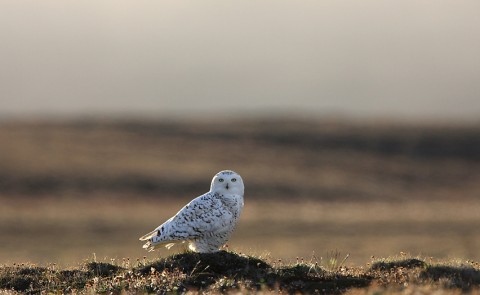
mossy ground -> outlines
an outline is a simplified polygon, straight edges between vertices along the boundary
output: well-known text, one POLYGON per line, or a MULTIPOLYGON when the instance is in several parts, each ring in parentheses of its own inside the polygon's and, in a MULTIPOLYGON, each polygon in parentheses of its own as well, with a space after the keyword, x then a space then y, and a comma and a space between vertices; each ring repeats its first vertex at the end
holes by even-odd
POLYGON ((224 251, 212 254, 186 253, 177 254, 151 262, 147 261, 138 261, 132 265, 124 260, 121 266, 112 263, 100 262, 87 262, 75 269, 65 270, 59 269, 54 265, 43 267, 26 264, 0 267, 0 290, 35 294, 44 292, 112 293, 156 293, 198 291, 209 293, 229 292, 234 291, 249 292, 324 293, 330 294, 351 293, 407 293, 413 290, 421 290, 427 292, 438 290, 464 292, 478 292, 480 285, 480 264, 473 262, 456 262, 434 263, 415 258, 400 257, 396 259, 377 260, 365 267, 347 267, 337 261, 326 266, 322 266, 317 263, 297 263, 286 265, 276 262, 268 262, 260 258, 224 251))

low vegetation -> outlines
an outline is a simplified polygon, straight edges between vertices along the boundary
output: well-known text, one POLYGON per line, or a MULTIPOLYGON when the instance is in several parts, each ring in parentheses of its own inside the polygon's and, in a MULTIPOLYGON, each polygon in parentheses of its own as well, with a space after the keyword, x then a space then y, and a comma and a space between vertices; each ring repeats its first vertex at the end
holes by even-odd
POLYGON ((201 254, 188 252, 174 255, 154 261, 140 260, 132 262, 128 260, 104 262, 90 261, 75 269, 60 269, 54 264, 43 267, 25 264, 0 267, 0 290, 13 293, 18 292, 33 294, 47 292, 129 294, 198 291, 203 293, 246 292, 325 293, 330 294, 349 293, 353 294, 431 292, 435 291, 456 292, 480 292, 480 264, 472 261, 462 262, 457 261, 435 262, 431 259, 424 260, 403 255, 395 258, 379 260, 375 259, 365 267, 356 267, 346 266, 347 255, 343 260, 338 253, 333 253, 327 260, 305 262, 301 259, 285 265, 282 261, 249 256, 232 252, 222 251, 214 254, 201 254))
POLYGON ((443 261, 403 256, 381 260, 368 258, 372 255, 383 257, 403 251, 437 257, 467 257, 480 261, 480 200, 480 124, 456 125, 290 119, 258 118, 245 120, 200 120, 187 122, 127 120, 110 121, 100 120, 41 122, 2 121, 0 127, 0 264, 0 292, 43 293, 158 293, 197 290, 204 292, 255 292, 352 293, 357 294, 390 293, 477 292, 479 287, 479 266, 473 262, 443 261), (232 169, 240 173, 246 182, 245 209, 231 242, 237 252, 252 253, 268 249, 273 257, 282 257, 283 261, 262 256, 251 257, 230 252, 204 255, 183 252, 157 261, 158 253, 144 254, 137 238, 149 228, 168 218, 194 197, 208 190, 210 176, 223 169, 232 169), (67 269, 48 263, 53 260, 61 265, 77 265, 89 252, 101 257, 67 269), (351 257, 322 253, 323 249, 338 249, 351 253, 351 257), (301 260, 313 251, 322 254, 323 258, 301 260), (107 257, 134 257, 131 261, 103 259, 107 257), (20 261, 29 261, 35 264, 12 264, 20 261))

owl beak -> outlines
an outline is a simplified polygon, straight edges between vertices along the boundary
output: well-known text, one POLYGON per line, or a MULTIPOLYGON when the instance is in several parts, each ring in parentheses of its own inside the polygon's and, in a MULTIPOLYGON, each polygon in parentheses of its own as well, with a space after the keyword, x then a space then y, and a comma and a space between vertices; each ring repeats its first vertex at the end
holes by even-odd
POLYGON ((229 184, 227 182, 226 187, 227 191, 229 188, 229 184))

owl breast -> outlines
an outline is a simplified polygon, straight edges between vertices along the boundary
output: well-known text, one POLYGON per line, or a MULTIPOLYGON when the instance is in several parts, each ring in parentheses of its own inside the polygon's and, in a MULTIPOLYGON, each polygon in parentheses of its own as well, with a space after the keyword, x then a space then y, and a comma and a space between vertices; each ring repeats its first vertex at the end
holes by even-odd
POLYGON ((224 216, 221 216, 222 224, 216 231, 211 232, 200 238, 194 240, 190 242, 189 248, 194 251, 199 252, 214 252, 216 251, 227 242, 235 228, 240 216, 244 204, 243 201, 243 197, 238 195, 232 195, 226 196, 219 196, 222 204, 224 216))
POLYGON ((228 211, 231 213, 235 223, 238 219, 243 208, 244 204, 243 196, 237 195, 228 195, 226 196, 222 196, 222 202, 228 211))

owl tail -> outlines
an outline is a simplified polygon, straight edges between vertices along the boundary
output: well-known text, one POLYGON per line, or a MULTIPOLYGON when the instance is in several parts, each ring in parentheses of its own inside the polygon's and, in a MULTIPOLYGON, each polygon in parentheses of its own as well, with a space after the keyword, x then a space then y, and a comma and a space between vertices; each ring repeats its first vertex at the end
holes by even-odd
POLYGON ((160 235, 159 230, 155 230, 151 232, 150 232, 139 238, 139 240, 143 241, 147 241, 143 246, 143 248, 150 252, 153 251, 161 246, 165 246, 168 250, 169 249, 179 242, 163 241, 160 237, 160 235))
POLYGON ((155 231, 150 232, 139 238, 140 241, 145 241, 149 240, 153 237, 159 235, 159 231, 157 230, 153 230, 155 231))
POLYGON ((169 249, 175 245, 177 243, 154 243, 150 241, 148 241, 148 242, 144 244, 142 248, 146 249, 147 251, 151 252, 160 247, 160 246, 164 246, 168 249, 169 249))

